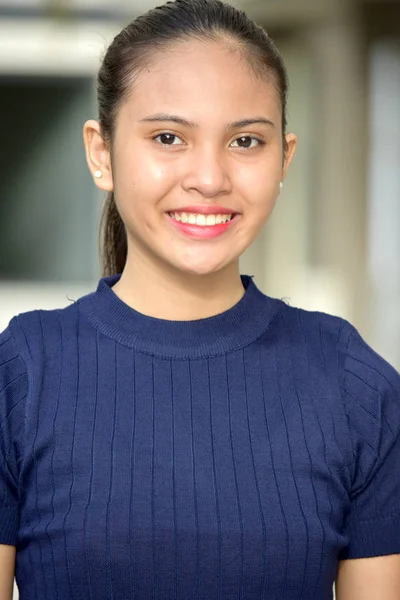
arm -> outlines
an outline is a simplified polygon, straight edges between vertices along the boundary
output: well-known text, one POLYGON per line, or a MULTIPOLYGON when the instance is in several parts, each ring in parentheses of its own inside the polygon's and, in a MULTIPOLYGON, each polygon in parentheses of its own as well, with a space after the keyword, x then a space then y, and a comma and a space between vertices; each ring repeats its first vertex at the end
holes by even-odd
POLYGON ((336 593, 336 600, 399 600, 400 596, 400 555, 389 555, 370 558, 357 559, 340 561, 335 587, 336 593))
POLYGON ((13 588, 15 565, 15 546, 3 545, 0 544, 0 600, 12 600, 13 594, 13 588))

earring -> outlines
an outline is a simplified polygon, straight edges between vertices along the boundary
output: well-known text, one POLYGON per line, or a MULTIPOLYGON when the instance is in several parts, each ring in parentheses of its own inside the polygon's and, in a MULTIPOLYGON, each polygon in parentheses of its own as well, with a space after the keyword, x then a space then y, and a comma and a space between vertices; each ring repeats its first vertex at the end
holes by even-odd
POLYGON ((280 185, 280 189, 284 188, 283 187, 283 183, 281 180, 280 185))
POLYGON ((95 170, 94 176, 97 178, 101 178, 102 176, 102 172, 101 170, 97 170, 96 172, 95 170))

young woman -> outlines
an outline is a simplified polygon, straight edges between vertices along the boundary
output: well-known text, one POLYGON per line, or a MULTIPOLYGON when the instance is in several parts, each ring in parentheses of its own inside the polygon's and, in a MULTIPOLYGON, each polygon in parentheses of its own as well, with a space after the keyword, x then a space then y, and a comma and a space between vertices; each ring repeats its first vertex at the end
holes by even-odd
POLYGON ((338 600, 398 600, 400 592, 400 375, 368 346, 348 322, 326 314, 296 309, 262 293, 250 276, 239 274, 239 258, 268 220, 296 148, 296 137, 286 132, 287 75, 279 52, 264 31, 235 8, 215 0, 176 0, 139 17, 116 37, 105 56, 98 78, 99 120, 85 123, 84 136, 89 167, 99 188, 109 192, 104 225, 104 275, 95 291, 63 310, 29 312, 14 318, 0 340, 0 544, 0 600, 9 600, 15 570, 21 600, 190 600, 329 600, 335 581, 338 600))

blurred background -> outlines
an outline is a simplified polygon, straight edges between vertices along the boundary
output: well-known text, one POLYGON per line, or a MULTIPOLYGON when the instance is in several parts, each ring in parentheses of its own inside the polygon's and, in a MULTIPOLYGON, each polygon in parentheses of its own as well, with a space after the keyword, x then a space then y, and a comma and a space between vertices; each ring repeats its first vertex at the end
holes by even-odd
MULTIPOLYGON (((290 76, 289 130, 297 133, 301 143, 276 208, 263 233, 242 258, 241 271, 254 275, 260 288, 269 295, 284 298, 290 305, 337 314, 354 323, 369 344, 399 369, 400 364, 400 2, 385 0, 241 0, 233 1, 266 28, 283 53, 290 76)), ((0 330, 14 314, 34 308, 62 307, 95 287, 100 275, 98 257, 98 229, 103 197, 98 193, 86 168, 81 130, 85 119, 96 117, 94 80, 103 54, 109 42, 125 23, 159 3, 145 0, 0 0, 0 330)))
MULTIPOLYGON (((261 236, 242 258, 241 271, 254 275, 260 288, 269 295, 284 298, 292 305, 332 313, 350 320, 378 352, 399 369, 400 365, 400 2, 391 0, 233 0, 266 29, 281 49, 290 75, 289 129, 299 135, 299 149, 276 208, 261 236)), ((95 76, 107 45, 124 24, 161 1, 143 0, 0 0, 0 330, 14 314, 33 308, 61 307, 94 288, 100 275, 98 257, 98 228, 103 198, 98 192, 86 168, 81 130, 85 119, 96 117, 95 76)))

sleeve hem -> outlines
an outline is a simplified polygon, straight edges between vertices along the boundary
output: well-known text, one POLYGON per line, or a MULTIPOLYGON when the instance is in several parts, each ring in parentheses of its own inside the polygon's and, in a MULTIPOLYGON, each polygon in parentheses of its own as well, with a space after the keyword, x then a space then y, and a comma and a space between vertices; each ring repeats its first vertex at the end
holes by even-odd
POLYGON ((19 519, 18 511, 15 507, 11 507, 3 506, 0 512, 0 544, 16 545, 17 539, 19 519))
POLYGON ((360 558, 365 558, 395 554, 400 554, 400 514, 395 517, 389 518, 383 518, 379 520, 366 522, 360 522, 360 527, 349 532, 350 542, 340 553, 338 559, 342 560, 360 558))

